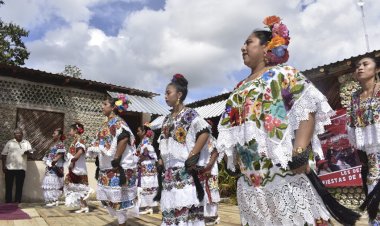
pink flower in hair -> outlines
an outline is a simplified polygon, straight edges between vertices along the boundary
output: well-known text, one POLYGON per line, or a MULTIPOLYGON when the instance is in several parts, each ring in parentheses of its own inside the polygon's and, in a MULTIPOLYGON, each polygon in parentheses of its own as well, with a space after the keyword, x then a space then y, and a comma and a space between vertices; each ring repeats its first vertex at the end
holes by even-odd
POLYGON ((173 77, 173 79, 177 79, 175 80, 182 78, 183 78, 185 77, 181 74, 175 74, 173 77))
POLYGON ((272 33, 273 31, 273 33, 278 35, 284 38, 290 37, 289 36, 289 31, 285 24, 279 23, 277 23, 273 25, 272 33))
POLYGON ((146 133, 146 135, 149 139, 150 138, 153 136, 153 131, 152 130, 148 130, 146 133))

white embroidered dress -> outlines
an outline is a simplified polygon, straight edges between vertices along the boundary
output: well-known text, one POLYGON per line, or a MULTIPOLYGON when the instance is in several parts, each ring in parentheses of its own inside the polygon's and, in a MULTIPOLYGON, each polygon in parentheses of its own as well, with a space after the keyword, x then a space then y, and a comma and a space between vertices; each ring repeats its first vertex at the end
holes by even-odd
POLYGON ((66 154, 66 150, 64 146, 63 142, 59 141, 59 142, 55 144, 51 147, 49 153, 42 159, 45 163, 46 167, 45 171, 45 175, 41 186, 43 190, 45 203, 48 203, 53 201, 57 201, 62 194, 64 178, 57 175, 56 170, 60 170, 63 174, 64 161, 64 157, 60 158, 57 162, 53 168, 52 165, 52 161, 56 158, 58 154, 62 154, 63 156, 66 154))
MULTIPOLYGON (((163 216, 162 226, 168 225, 193 226, 204 225, 203 203, 198 201, 196 190, 193 179, 185 170, 185 163, 196 142, 197 134, 205 129, 209 130, 210 126, 204 119, 199 116, 197 112, 190 108, 186 108, 173 118, 170 114, 164 119, 162 127, 162 132, 160 136, 159 147, 166 171, 163 181, 163 189, 160 203, 163 216)), ((209 148, 206 143, 202 150, 209 148)))
POLYGON ((122 222, 126 220, 126 213, 128 209, 128 217, 135 216, 138 214, 138 206, 136 205, 137 193, 137 178, 136 171, 138 158, 135 154, 135 149, 134 145, 135 139, 133 134, 126 122, 118 116, 115 116, 104 123, 102 127, 99 129, 96 140, 88 150, 89 154, 93 157, 98 155, 100 171, 98 181, 96 193, 97 193, 97 199, 105 205, 111 215, 119 218, 119 222, 122 222), (118 139, 121 134, 126 132, 129 133, 129 143, 126 148, 121 157, 120 164, 125 173, 126 179, 126 183, 120 186, 120 174, 113 172, 111 162, 113 160, 117 150, 118 139))
POLYGON ((152 200, 156 194, 158 186, 157 173, 156 165, 157 157, 156 153, 152 144, 152 140, 148 137, 144 137, 139 145, 137 149, 141 156, 145 155, 144 154, 145 149, 147 152, 146 154, 148 158, 141 162, 141 167, 139 167, 139 174, 140 186, 142 189, 140 200, 140 207, 153 207, 158 205, 158 203, 152 200))
POLYGON ((279 65, 263 73, 261 77, 251 81, 239 83, 230 96, 226 104, 226 110, 222 116, 218 127, 219 135, 217 141, 217 149, 225 153, 228 158, 228 168, 235 170, 235 164, 239 165, 243 176, 238 179, 237 190, 237 195, 241 218, 243 225, 303 225, 307 223, 313 225, 316 219, 328 220, 330 215, 322 200, 305 174, 294 175, 288 168, 288 161, 291 161, 293 148, 292 141, 295 137, 295 132, 302 120, 307 120, 309 113, 315 113, 315 127, 311 143, 314 152, 322 156, 322 150, 317 135, 323 133, 325 125, 330 124, 330 118, 334 113, 323 94, 318 90, 301 74, 295 69, 289 66, 279 65))

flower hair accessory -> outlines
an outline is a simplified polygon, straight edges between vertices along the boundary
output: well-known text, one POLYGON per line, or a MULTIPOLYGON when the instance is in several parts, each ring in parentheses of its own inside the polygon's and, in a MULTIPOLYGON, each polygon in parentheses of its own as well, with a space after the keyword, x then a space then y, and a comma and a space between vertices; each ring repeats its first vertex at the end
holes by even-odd
POLYGON ((125 115, 128 108, 131 103, 127 96, 124 94, 118 94, 117 99, 118 99, 115 103, 115 107, 120 115, 125 115))
POLYGON ((264 19, 263 23, 269 28, 272 33, 272 39, 267 43, 266 48, 266 54, 265 59, 267 65, 271 66, 284 63, 288 61, 289 55, 287 48, 289 44, 290 39, 289 35, 289 31, 286 25, 281 22, 281 18, 277 16, 269 16, 264 19))
POLYGON ((171 81, 174 82, 175 82, 179 79, 181 79, 185 77, 181 74, 176 74, 174 75, 173 76, 173 77, 171 81))
POLYGON ((84 129, 79 126, 79 124, 76 124, 76 126, 78 134, 83 134, 84 133, 84 129))
POLYGON ((151 138, 153 138, 154 134, 152 130, 151 131, 150 129, 146 131, 146 137, 151 138))

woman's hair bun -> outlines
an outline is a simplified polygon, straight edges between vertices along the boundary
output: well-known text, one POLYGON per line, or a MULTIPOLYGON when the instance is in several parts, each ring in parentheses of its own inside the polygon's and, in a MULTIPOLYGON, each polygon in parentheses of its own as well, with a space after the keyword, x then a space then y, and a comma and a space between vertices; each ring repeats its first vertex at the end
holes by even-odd
POLYGON ((186 78, 181 74, 177 74, 173 75, 173 77, 171 81, 173 83, 175 83, 183 87, 187 87, 188 86, 188 82, 186 78))

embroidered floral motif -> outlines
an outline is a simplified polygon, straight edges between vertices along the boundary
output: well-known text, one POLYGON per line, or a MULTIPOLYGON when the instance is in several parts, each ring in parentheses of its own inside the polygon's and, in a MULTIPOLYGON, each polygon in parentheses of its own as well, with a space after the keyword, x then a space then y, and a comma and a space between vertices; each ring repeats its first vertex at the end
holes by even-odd
MULTIPOLYGON (((120 187, 119 183, 120 179, 120 177, 119 179, 120 174, 115 172, 112 170, 107 170, 105 171, 101 171, 99 177, 98 181, 98 185, 104 186, 115 187, 120 187)), ((123 187, 135 187, 136 185, 137 178, 135 170, 127 169, 128 170, 124 170, 126 177, 126 184, 123 185, 123 187)))
POLYGON ((169 115, 164 119, 161 136, 162 138, 167 139, 171 137, 179 143, 183 144, 185 143, 188 130, 192 122, 198 115, 198 114, 195 110, 188 108, 183 112, 176 116, 174 119, 169 115))
POLYGON ((186 134, 187 134, 185 130, 184 131, 183 127, 178 127, 176 130, 175 134, 176 140, 180 143, 184 143, 186 138, 186 134))
POLYGON ((155 165, 156 164, 142 164, 140 168, 141 176, 155 176, 157 175, 157 171, 155 165))
POLYGON ((304 89, 304 84, 309 82, 293 68, 281 65, 272 68, 264 73, 260 78, 243 83, 233 91, 226 103, 226 109, 221 119, 221 125, 228 128, 238 126, 248 121, 254 121, 256 126, 266 132, 270 138, 275 138, 278 140, 282 140, 284 132, 287 128, 287 113, 291 108, 295 101, 301 94, 304 89))
POLYGON ((354 93, 351 101, 351 105, 348 110, 348 118, 347 122, 348 126, 353 127, 365 127, 373 124, 380 123, 380 91, 373 97, 368 98, 360 101, 360 94, 361 90, 354 93))
POLYGON ((177 189, 181 189, 183 188, 187 185, 192 185, 193 183, 193 179, 186 171, 184 167, 180 168, 170 168, 165 171, 163 187, 163 189, 169 191, 174 188, 177 189))
POLYGON ((164 211, 162 212, 163 218, 163 222, 167 225, 178 225, 182 222, 189 222, 187 223, 198 221, 203 221, 204 219, 203 212, 205 207, 201 206, 194 206, 194 205, 189 208, 188 207, 184 207, 180 209, 173 209, 168 211, 164 211))

